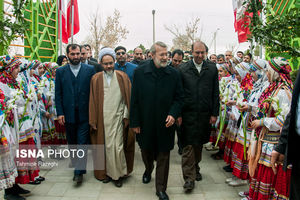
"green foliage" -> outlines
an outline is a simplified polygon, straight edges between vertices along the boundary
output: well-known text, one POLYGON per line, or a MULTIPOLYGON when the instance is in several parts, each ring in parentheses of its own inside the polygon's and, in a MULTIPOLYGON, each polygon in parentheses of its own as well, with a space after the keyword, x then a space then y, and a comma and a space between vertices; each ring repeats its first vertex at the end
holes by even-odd
POLYGON ((13 14, 14 18, 10 17, 4 17, 6 18, 0 20, 0 42, 2 46, 2 51, 4 52, 0 52, 0 54, 4 54, 7 50, 12 41, 16 39, 18 35, 23 36, 28 26, 28 22, 24 20, 24 16, 23 11, 26 6, 28 2, 27 0, 13 0, 13 14))
POLYGON ((296 38, 300 37, 300 9, 296 7, 290 8, 288 12, 285 12, 282 16, 281 13, 276 13, 275 14, 270 4, 262 4, 262 1, 258 0, 246 0, 247 10, 249 13, 253 13, 253 17, 249 26, 251 33, 252 33, 251 38, 247 38, 251 41, 255 41, 265 46, 268 51, 277 52, 287 52, 290 56, 295 58, 300 57, 300 53, 299 46, 292 45, 292 40, 296 38), (263 21, 258 14, 258 12, 263 12, 266 17, 266 22, 263 21))
POLYGON ((138 47, 142 49, 142 50, 144 54, 146 49, 143 44, 140 44, 138 47))

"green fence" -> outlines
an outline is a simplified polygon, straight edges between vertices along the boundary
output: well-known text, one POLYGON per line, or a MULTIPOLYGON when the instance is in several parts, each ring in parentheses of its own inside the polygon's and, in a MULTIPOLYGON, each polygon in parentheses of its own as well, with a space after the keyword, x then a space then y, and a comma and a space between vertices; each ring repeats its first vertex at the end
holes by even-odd
MULTIPOLYGON (((20 48, 24 48, 24 56, 26 59, 33 60, 35 59, 43 62, 50 61, 56 61, 57 57, 58 47, 58 28, 57 5, 56 0, 38 0, 35 2, 32 0, 28 0, 27 7, 23 10, 24 14, 25 20, 28 24, 28 28, 25 33, 23 38, 24 44, 15 44, 12 41, 11 47, 20 48)), ((12 3, 8 0, 0 0, 0 13, 3 13, 3 8, 5 4, 12 5, 12 3), (2 12, 1 11, 2 7, 2 12)), ((4 12, 5 17, 14 17, 10 14, 4 12)))
MULTIPOLYGON (((268 0, 268 4, 269 2, 272 6, 273 10, 271 14, 274 15, 279 15, 281 16, 285 14, 291 10, 289 9, 296 8, 300 9, 300 0, 268 0)), ((288 52, 279 52, 281 53, 276 52, 272 52, 272 50, 271 49, 266 51, 266 56, 268 59, 277 56, 282 56, 288 59, 293 70, 298 70, 300 65, 300 58, 294 58, 290 56, 288 52)), ((300 37, 296 38, 291 38, 291 46, 296 49, 300 49, 300 37)))

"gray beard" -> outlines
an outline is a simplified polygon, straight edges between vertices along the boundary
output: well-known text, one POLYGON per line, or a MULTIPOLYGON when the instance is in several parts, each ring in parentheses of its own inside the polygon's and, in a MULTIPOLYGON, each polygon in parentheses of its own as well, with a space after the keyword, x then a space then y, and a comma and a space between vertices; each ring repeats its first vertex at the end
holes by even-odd
POLYGON ((105 72, 108 76, 112 76, 114 72, 114 70, 108 70, 110 71, 105 71, 105 72))

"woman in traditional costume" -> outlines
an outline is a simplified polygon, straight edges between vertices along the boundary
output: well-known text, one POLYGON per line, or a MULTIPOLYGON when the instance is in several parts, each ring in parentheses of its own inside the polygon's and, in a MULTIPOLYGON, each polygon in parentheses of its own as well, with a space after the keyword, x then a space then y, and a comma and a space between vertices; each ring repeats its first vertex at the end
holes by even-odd
MULTIPOLYGON (((31 118, 29 115, 29 109, 26 105, 28 105, 27 96, 26 92, 23 87, 23 84, 18 83, 16 79, 20 70, 20 65, 23 63, 17 58, 12 58, 9 56, 2 56, 0 59, 1 72, 0 73, 0 87, 5 97, 5 102, 9 110, 7 110, 7 121, 10 126, 8 129, 3 129, 7 136, 10 131, 12 138, 15 138, 15 144, 20 146, 18 148, 20 152, 22 149, 31 150, 35 149, 34 134, 31 118)), ((35 183, 35 178, 38 177, 38 173, 39 171, 37 165, 36 158, 31 158, 29 157, 23 158, 16 156, 15 160, 16 160, 18 176, 15 179, 15 183, 12 188, 5 189, 5 199, 25 199, 18 194, 27 194, 31 192, 22 188, 17 184, 35 183)), ((11 137, 8 141, 12 141, 11 137)))
MULTIPOLYGON (((285 118, 289 111, 291 102, 292 82, 289 73, 291 72, 291 68, 285 58, 279 57, 270 60, 267 74, 270 85, 262 94, 258 102, 258 109, 257 118, 251 124, 252 128, 255 129, 255 133, 258 139, 256 147, 256 152, 252 155, 250 155, 249 166, 249 172, 251 176, 251 180, 249 192, 249 197, 244 199, 257 199, 261 200, 268 199, 272 199, 274 195, 276 196, 275 188, 277 182, 282 183, 276 187, 278 192, 286 194, 278 194, 282 200, 282 198, 288 198, 287 188, 289 188, 288 175, 284 176, 277 176, 277 179, 272 169, 270 161, 272 151, 278 142, 280 135, 280 129, 282 128, 285 118)), ((280 173, 284 173, 282 170, 280 173)))

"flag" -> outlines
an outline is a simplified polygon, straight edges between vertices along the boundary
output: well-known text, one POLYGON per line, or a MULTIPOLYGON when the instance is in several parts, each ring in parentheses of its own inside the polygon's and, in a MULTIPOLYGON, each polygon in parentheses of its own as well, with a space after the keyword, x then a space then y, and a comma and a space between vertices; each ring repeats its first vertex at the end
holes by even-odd
POLYGON ((239 44, 247 41, 248 35, 252 34, 251 33, 248 26, 250 22, 250 18, 251 16, 247 11, 246 13, 247 8, 245 4, 244 5, 245 0, 232 0, 233 9, 234 13, 234 24, 235 32, 237 32, 239 44))
POLYGON ((68 1, 67 12, 67 22, 68 37, 71 37, 72 27, 72 6, 74 6, 74 11, 73 15, 74 17, 74 21, 73 28, 74 26, 73 32, 74 30, 73 35, 74 35, 78 33, 80 29, 79 17, 78 6, 77 0, 70 0, 68 1))
POLYGON ((60 31, 62 32, 62 42, 67 44, 68 42, 68 35, 66 23, 65 9, 65 5, 64 0, 60 0, 59 2, 58 17, 59 37, 60 40, 60 31), (60 30, 60 24, 60 22, 62 26, 62 30, 60 30), (61 19, 61 23, 60 20, 60 18, 61 19), (60 17, 61 14, 61 18, 60 17))

